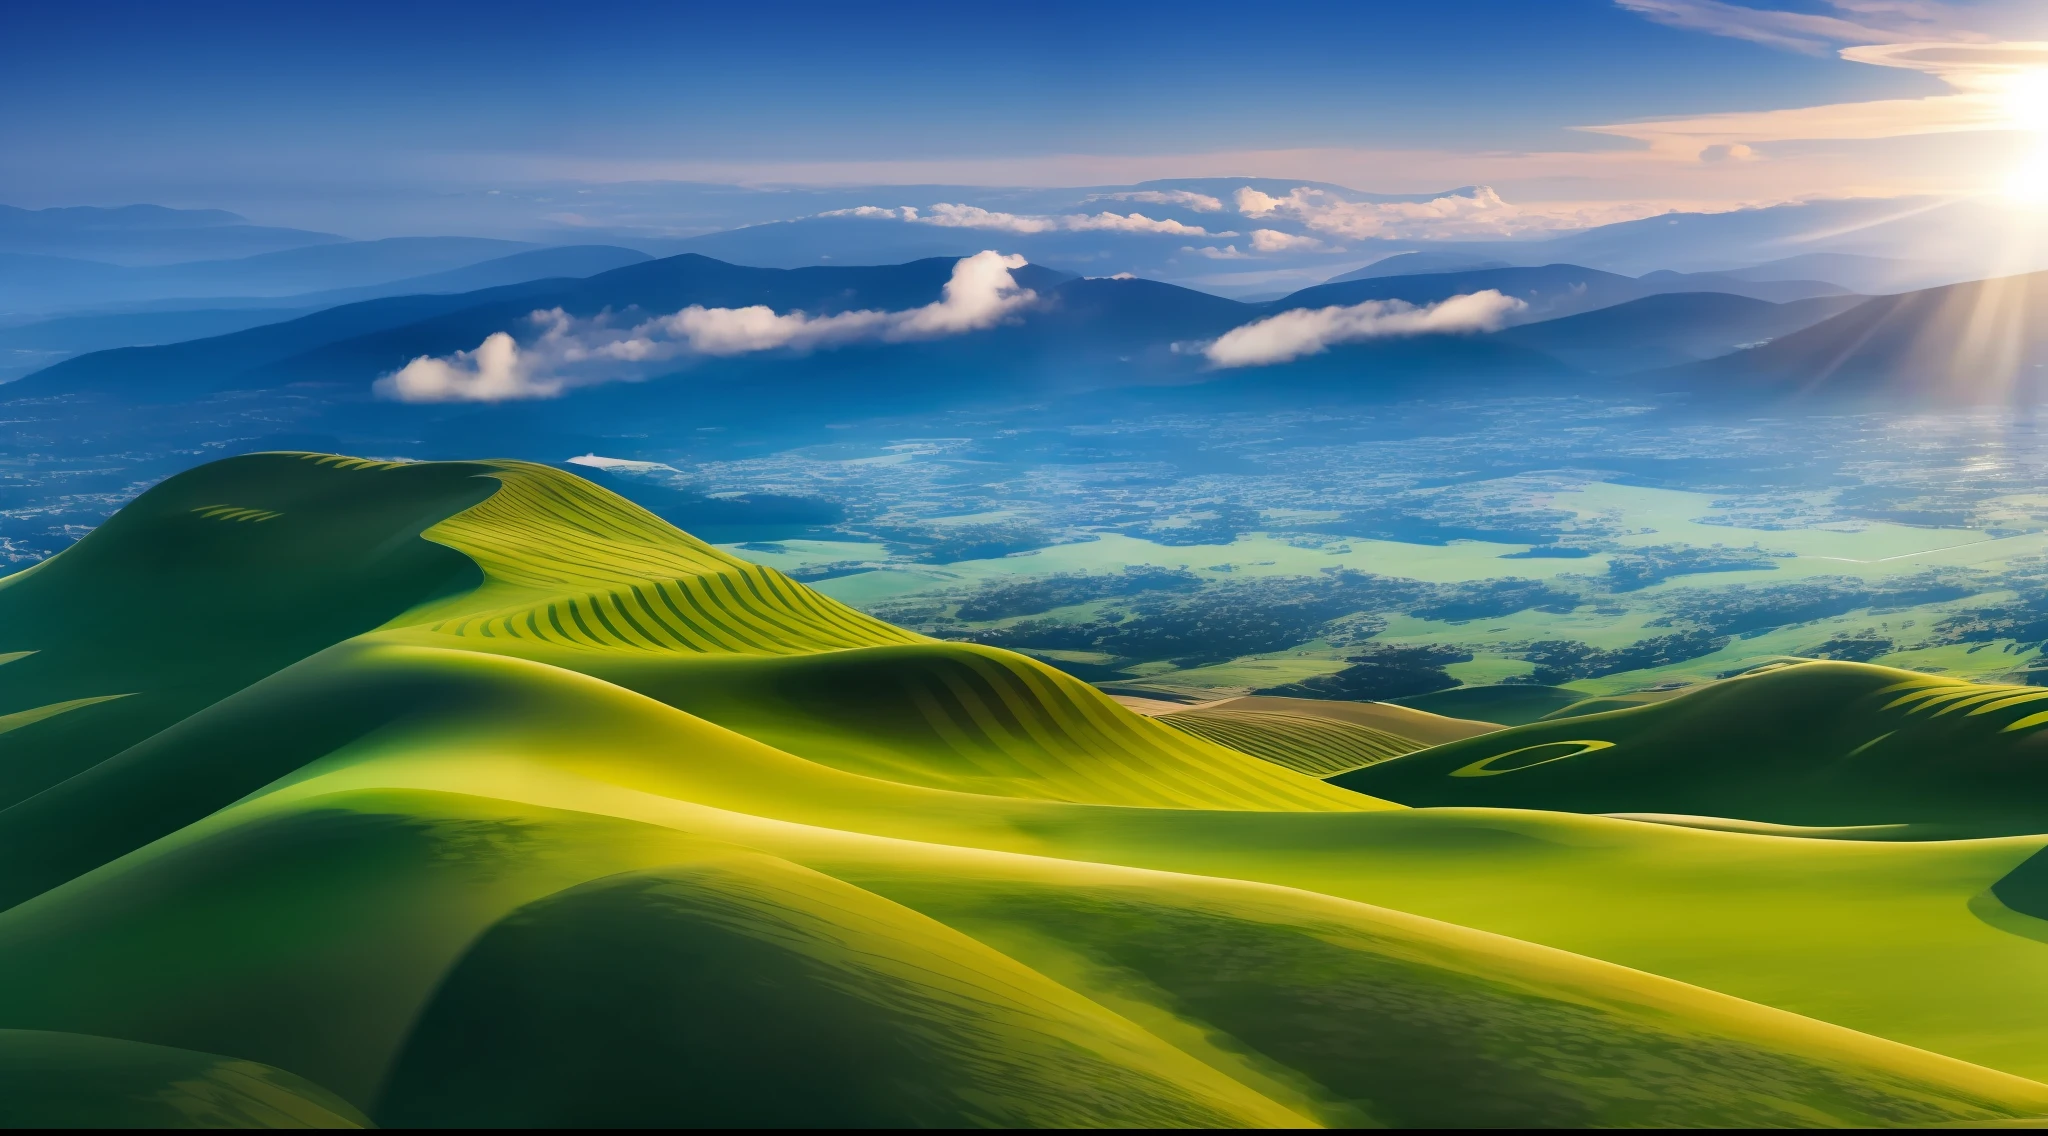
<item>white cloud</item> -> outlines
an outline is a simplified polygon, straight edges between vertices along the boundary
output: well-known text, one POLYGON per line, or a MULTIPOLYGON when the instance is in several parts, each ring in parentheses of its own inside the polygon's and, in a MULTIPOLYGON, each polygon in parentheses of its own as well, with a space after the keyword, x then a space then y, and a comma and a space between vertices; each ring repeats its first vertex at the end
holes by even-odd
POLYGON ((1233 244, 1219 248, 1212 246, 1195 247, 1191 246, 1183 246, 1181 251, 1211 259, 1247 259, 1250 255, 1240 250, 1233 244))
POLYGON ((1200 226, 1192 226, 1173 219, 1154 219, 1140 213, 1120 214, 1107 211, 1095 214, 1073 214, 1056 217, 991 211, 981 207, 952 203, 939 203, 922 210, 912 206, 893 208, 862 206, 825 212, 818 216, 893 220, 951 228, 964 228, 1026 234, 1053 232, 1110 231, 1208 237, 1231 237, 1234 233, 1211 233, 1200 226))
POLYGON ((1226 368, 1276 364, 1323 352, 1333 345, 1379 338, 1498 330, 1508 314, 1527 308, 1524 302, 1492 290, 1456 296, 1422 308, 1397 300, 1369 301, 1356 305, 1294 310, 1235 328, 1202 349, 1212 366, 1226 368))
POLYGON ((1224 208, 1223 202, 1212 196, 1184 190, 1163 191, 1147 190, 1143 191, 1126 191, 1091 195, 1085 200, 1118 200, 1154 204, 1183 206, 1198 212, 1221 212, 1224 208))
POLYGON ((1281 198, 1245 186, 1234 195, 1238 211, 1249 218, 1288 217, 1317 232, 1353 239, 1477 239, 1509 237, 1581 227, 1587 222, 1576 210, 1544 210, 1510 205, 1488 186, 1477 186, 1421 201, 1381 202, 1353 202, 1319 189, 1299 186, 1281 198))
POLYGON ((1110 211, 1091 215, 1071 215, 1060 218, 1061 227, 1069 231, 1114 231, 1165 234, 1185 236, 1207 236, 1228 237, 1236 234, 1228 233, 1209 233, 1204 227, 1187 225, 1171 218, 1156 220, 1135 212, 1124 216, 1110 211))
POLYGON ((1311 237, 1291 234, 1271 229, 1256 229, 1251 234, 1251 247, 1258 252, 1310 251, 1325 248, 1323 242, 1311 237))
POLYGON ((568 464, 575 464, 605 470, 624 470, 634 472, 650 472, 658 470, 673 472, 680 472, 676 467, 663 463, 640 460, 614 458, 597 455, 593 452, 565 459, 568 464))
POLYGON ((522 351, 509 333, 492 333, 473 351, 459 351, 445 358, 418 357, 397 372, 377 381, 378 394, 405 402, 498 401, 554 397, 565 388, 561 380, 540 378, 535 375, 535 355, 522 351))
POLYGON ((930 207, 928 216, 919 216, 916 210, 905 207, 906 220, 944 227, 982 229, 1024 234, 1047 232, 1058 228, 1058 223, 1051 218, 989 211, 980 207, 940 202, 930 207))
POLYGON ((374 384, 378 395, 407 402, 493 402, 554 397, 575 386, 642 377, 647 366, 689 355, 727 357, 774 349, 816 350, 862 341, 899 342, 935 338, 990 328, 1038 299, 1034 292, 1019 285, 1010 273, 1026 263, 1023 256, 984 251, 957 261, 939 300, 918 308, 895 312, 860 310, 815 317, 799 311, 779 314, 769 307, 709 308, 697 305, 623 329, 612 326, 606 316, 580 321, 559 310, 534 312, 528 319, 543 332, 523 348, 508 332, 493 332, 477 349, 439 358, 422 356, 374 384))
POLYGON ((894 321, 882 337, 894 341, 936 337, 990 328, 1021 308, 1036 301, 1036 293, 1017 284, 1010 272, 1028 263, 1022 255, 984 251, 957 262, 938 302, 894 315, 894 321))
POLYGON ((826 211, 818 215, 824 217, 839 217, 844 216, 871 219, 891 219, 916 220, 916 209, 908 207, 900 209, 863 205, 850 208, 826 211))

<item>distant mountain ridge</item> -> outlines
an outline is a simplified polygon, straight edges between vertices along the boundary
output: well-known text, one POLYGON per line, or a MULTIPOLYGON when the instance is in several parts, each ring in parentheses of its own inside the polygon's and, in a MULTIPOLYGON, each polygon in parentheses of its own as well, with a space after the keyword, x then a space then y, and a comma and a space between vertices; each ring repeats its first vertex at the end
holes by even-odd
POLYGON ((1431 301, 1490 288, 1524 300, 1530 307, 1516 321, 1532 322, 1590 311, 1650 295, 1689 292, 1719 292, 1775 303, 1848 293, 1847 288, 1817 280, 1750 281, 1733 274, 1690 274, 1660 271, 1633 278, 1573 264, 1519 266, 1490 261, 1463 268, 1429 268, 1422 265, 1456 263, 1450 253, 1416 253, 1390 258, 1395 265, 1416 256, 1417 271, 1413 274, 1375 272, 1378 264, 1333 278, 1325 284, 1295 292, 1279 302, 1285 307, 1305 307, 1370 299, 1429 297, 1431 301))
POLYGON ((0 204, 0 252, 91 260, 133 266, 244 256, 346 241, 344 237, 329 233, 251 224, 241 215, 216 209, 176 209, 147 204, 108 208, 81 206, 30 210, 0 204))
POLYGON ((534 248, 525 242, 463 237, 408 237, 369 241, 331 241, 234 258, 129 267, 71 258, 0 252, 0 313, 52 313, 128 302, 182 298, 215 300, 226 297, 280 297, 365 286, 450 271, 534 248))
POLYGON ((1518 326, 1498 333, 1499 339, 1551 355, 1573 366, 1597 374, 1627 374, 1712 358, 1798 331, 1869 301, 1863 296, 1820 297, 1779 303, 1715 292, 1675 292, 1657 294, 1584 313, 1518 326))
POLYGON ((1996 402, 2032 403, 2048 390, 2048 271, 1877 297, 1836 316, 1753 349, 1659 373, 1658 379, 1732 396, 1766 394, 1969 403, 1996 402))
MULTIPOLYGON (((1515 375, 1560 378, 1585 370, 1609 372, 1700 358, 1803 326, 1841 310, 1837 304, 1778 305, 1703 292, 1631 309, 1646 286, 1634 279, 1569 265, 1377 278, 1313 287, 1268 304, 1247 304, 1155 281, 1077 278, 1029 264, 1015 275, 1041 299, 1012 323, 955 339, 839 350, 794 358, 782 352, 693 365, 735 373, 804 375, 806 383, 854 383, 851 373, 897 375, 876 391, 923 389, 910 376, 965 370, 989 375, 995 389, 1059 373, 1061 384, 1083 387, 1208 381, 1220 392, 1258 389, 1282 372, 1326 392, 1401 384, 1433 374, 1486 382, 1515 375), (1339 345, 1281 368, 1259 367, 1236 374, 1208 370, 1198 346, 1238 327, 1290 310, 1394 299, 1421 305, 1493 287, 1530 303, 1527 327, 1495 336, 1438 335, 1339 345), (1615 309, 1606 319, 1552 328, 1534 319, 1579 314, 1589 307, 1615 309), (1599 338, 1617 336, 1626 350, 1601 356, 1599 338)), ((662 315, 690 306, 737 308, 758 305, 819 316, 856 309, 902 311, 937 300, 955 259, 935 258, 894 266, 757 268, 687 254, 625 266, 575 281, 541 281, 452 296, 414 296, 349 305, 283 324, 196 342, 83 356, 33 375, 8 391, 13 397, 90 390, 153 398, 224 389, 262 389, 295 382, 338 384, 358 390, 416 358, 470 351, 493 332, 518 329, 536 308, 588 319, 604 312, 662 315)))
POLYGON ((184 342, 292 320, 325 308, 390 296, 464 293, 544 279, 578 278, 650 259, 645 253, 611 246, 569 246, 518 253, 439 273, 348 289, 298 294, 259 300, 243 297, 193 300, 190 309, 162 308, 52 318, 0 330, 0 383, 77 354, 130 346, 184 342))

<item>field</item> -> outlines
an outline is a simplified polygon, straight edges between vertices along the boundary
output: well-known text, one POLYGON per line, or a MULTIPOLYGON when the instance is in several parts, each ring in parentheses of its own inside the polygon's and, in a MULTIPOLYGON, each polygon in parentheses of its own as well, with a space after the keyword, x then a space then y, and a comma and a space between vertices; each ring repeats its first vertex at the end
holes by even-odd
MULTIPOLYGON (((2048 549, 2048 531, 1997 536, 1980 529, 1913 526, 1879 521, 1821 522, 1809 527, 1752 528, 1721 522, 1714 497, 1682 491, 1591 482, 1519 499, 1532 512, 1559 511, 1617 532, 1581 557, 1521 558, 1538 546, 1461 539, 1435 545, 1353 538, 1316 543, 1295 532, 1251 532, 1223 545, 1171 545, 1116 533, 996 558, 929 565, 900 563, 875 544, 794 539, 772 547, 727 546, 736 555, 800 574, 822 564, 864 564, 870 570, 818 580, 820 592, 944 635, 1000 633, 1024 622, 1084 624, 1147 597, 1140 595, 1093 600, 991 621, 942 617, 966 603, 1037 581, 1070 577, 1106 579, 1144 568, 1188 573, 1218 593, 1323 577, 1331 571, 1378 575, 1479 594, 1508 580, 1540 583, 1587 600, 1565 611, 1530 608, 1463 618, 1426 618, 1389 606, 1348 613, 1382 619, 1375 645, 1452 647, 1473 657, 1444 666, 1452 679, 1480 685, 1527 678, 1538 668, 1525 657, 1532 642, 1564 640, 1611 652, 1672 631, 1714 623, 1675 612, 1793 592, 1790 620, 1743 629, 1712 648, 1675 662, 1568 679, 1561 684, 1590 695, 1704 681, 1782 657, 1810 655, 1835 640, 1884 641, 1860 659, 1931 672, 1981 678, 2023 674, 2039 654, 2039 643, 1999 637, 1943 643, 1937 625, 2031 588, 2048 549), (1685 574, 1615 591, 1614 565, 1638 549, 1736 549, 1758 566, 1685 574), (1933 603, 1910 592, 1946 589, 1933 603), (1816 598, 1826 614, 1804 619, 1816 598)), ((1125 685, 1197 694, 1239 694, 1341 670, 1356 644, 1315 635, 1283 648, 1193 666, 1124 658, 1125 685)), ((1063 651, 991 637, 1056 663, 1115 664, 1114 654, 1063 651)))

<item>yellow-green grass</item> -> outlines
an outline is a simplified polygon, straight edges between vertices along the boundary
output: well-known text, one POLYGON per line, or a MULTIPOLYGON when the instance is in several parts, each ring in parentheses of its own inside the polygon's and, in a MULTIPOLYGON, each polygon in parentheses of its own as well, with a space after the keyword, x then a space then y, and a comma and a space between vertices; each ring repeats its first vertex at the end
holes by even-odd
POLYGON ((314 1076, 391 1122, 717 1123, 737 1116, 788 1122, 1179 1123, 1893 1123, 2026 1115, 2048 1106, 2048 1089, 1647 975, 1422 919, 1284 888, 878 836, 709 808, 570 771, 491 739, 456 757, 430 733, 417 750, 388 737, 0 918, 0 960, 40 982, 0 981, 0 1018, 80 1022, 109 1033, 233 1047, 314 1076), (683 958, 720 965, 670 967, 634 982, 647 966, 683 958), (783 1000, 766 1006, 747 991, 757 982, 783 1000))
MULTIPOLYGON (((273 1068, 383 1124, 556 1125, 1914 1125, 2048 1114, 2037 1007, 2048 992, 2043 943, 1989 890, 2044 843, 2040 836, 1916 843, 1793 839, 1541 811, 1398 808, 1130 713, 1091 688, 1025 657, 903 633, 692 539, 583 481, 517 462, 386 465, 312 455, 257 455, 174 478, 136 503, 147 508, 0 588, 6 652, 35 651, 0 670, 6 713, 129 691, 10 731, 58 779, 0 815, 0 1029, 116 1039, 273 1068), (61 730, 199 676, 226 692, 124 721, 133 739, 61 730), (205 603, 150 615, 180 593, 120 573, 161 546, 192 562, 169 578, 205 603), (279 514, 260 523, 198 516, 221 503, 279 514), (66 655, 52 633, 69 619, 82 634, 66 655), (279 626, 290 586, 307 622, 279 626)), ((1546 725, 1473 736, 1366 768, 1417 761, 1546 725)), ((1932 706, 1948 688, 1908 675, 1899 693, 1932 706)), ((1330 728, 1343 716, 1253 708, 1330 728)))
POLYGON ((1410 738, 1427 746, 1473 737, 1502 728, 1499 724, 1437 714, 1409 706, 1390 703, 1253 695, 1211 703, 1205 708, 1291 713, 1364 726, 1410 738))
MULTIPOLYGON (((342 682, 309 682, 301 696, 339 688, 356 707, 387 705, 409 728, 376 730, 322 762, 290 754, 282 764, 303 770, 258 799, 283 804, 307 795, 394 787, 473 794, 686 827, 719 813, 718 837, 755 847, 790 822, 826 846, 860 833, 932 846, 936 864, 953 865, 973 847, 1275 882, 1423 913, 1603 957, 2024 1073, 2043 1072, 2033 1011, 2040 944, 1990 927, 1967 910, 1967 903, 2041 843, 2038 839, 1902 845, 1771 839, 1549 814, 1418 812, 1335 814, 1124 809, 954 795, 866 779, 802 762, 610 685, 533 663, 455 652, 365 646, 366 656, 322 664, 363 669, 390 686, 384 695, 342 682), (432 690, 428 718, 391 693, 432 690), (1927 969, 1916 983, 1896 983, 1900 969, 1927 969)), ((229 737, 247 732, 232 720, 217 725, 229 737)), ((95 937, 72 929, 68 942, 95 937)))
POLYGON ((1343 669, 1346 664, 1332 650, 1299 649, 1282 654, 1246 657, 1222 663, 1180 670, 1163 661, 1129 667, 1127 672, 1149 680, 1167 679, 1174 685, 1208 690, 1222 695, 1241 695, 1253 690, 1289 684, 1343 669))
POLYGON ((1368 726, 1299 713, 1215 707, 1165 714, 1155 720, 1181 731, 1244 752, 1301 773, 1327 777, 1426 747, 1419 741, 1368 726))

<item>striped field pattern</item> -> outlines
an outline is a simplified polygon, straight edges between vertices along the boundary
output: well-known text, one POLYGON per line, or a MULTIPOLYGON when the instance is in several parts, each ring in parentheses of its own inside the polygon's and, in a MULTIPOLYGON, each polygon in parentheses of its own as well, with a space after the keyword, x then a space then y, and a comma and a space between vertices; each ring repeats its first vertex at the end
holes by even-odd
POLYGON ((2032 686, 1976 683, 1952 679, 1930 677, 1902 682, 1878 692, 1880 696, 1895 695, 1880 708, 1880 712, 1900 711, 1906 715, 1935 718, 1952 715, 1969 718, 1993 715, 2002 732, 2011 733, 2036 729, 2048 723, 2048 689, 2032 686))
POLYGON ((729 556, 677 530, 649 512, 562 471, 520 463, 493 463, 502 486, 491 498, 426 530, 425 537, 471 556, 490 582, 477 598, 517 600, 430 624, 433 630, 452 635, 537 640, 566 647, 716 654, 789 654, 925 641, 794 583, 779 572, 729 556))
POLYGON ((195 508, 189 511, 206 519, 236 522, 260 522, 272 520, 284 515, 280 512, 230 505, 209 505, 195 508))
POLYGON ((1392 733, 1352 723, 1294 713, 1265 711, 1236 711, 1220 708, 1180 711, 1163 715, 1154 720, 1168 726, 1310 776, 1328 777, 1426 748, 1422 743, 1392 733))

